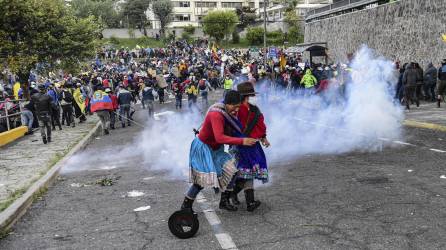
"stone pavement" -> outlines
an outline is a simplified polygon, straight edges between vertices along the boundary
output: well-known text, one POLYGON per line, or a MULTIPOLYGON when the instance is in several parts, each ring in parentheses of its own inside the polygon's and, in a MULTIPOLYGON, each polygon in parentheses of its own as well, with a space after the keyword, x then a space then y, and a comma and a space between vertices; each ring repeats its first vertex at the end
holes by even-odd
POLYGON ((86 135, 96 124, 98 121, 97 115, 88 116, 86 123, 81 124, 77 123, 75 128, 64 126, 62 131, 58 129, 52 132, 52 142, 46 145, 43 144, 39 130, 36 130, 33 135, 26 136, 10 144, 0 148, 0 210, 5 209, 4 204, 7 203, 12 195, 20 195, 25 192, 29 186, 47 172, 49 168, 53 165, 60 159, 86 135))

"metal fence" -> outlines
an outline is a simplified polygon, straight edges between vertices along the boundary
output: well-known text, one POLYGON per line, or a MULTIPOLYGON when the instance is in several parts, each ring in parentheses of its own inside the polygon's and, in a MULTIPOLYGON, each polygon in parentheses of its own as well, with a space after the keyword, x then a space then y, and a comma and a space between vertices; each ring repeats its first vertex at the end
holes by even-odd
POLYGON ((376 2, 380 2, 380 0, 344 0, 342 1, 336 2, 332 4, 319 8, 308 11, 307 16, 308 17, 312 15, 313 15, 325 12, 347 6, 353 4, 361 2, 364 2, 364 4, 371 4, 376 2))
POLYGON ((0 132, 9 130, 15 128, 19 125, 21 124, 22 102, 27 100, 22 99, 20 100, 14 100, 10 100, 0 101, 0 132))

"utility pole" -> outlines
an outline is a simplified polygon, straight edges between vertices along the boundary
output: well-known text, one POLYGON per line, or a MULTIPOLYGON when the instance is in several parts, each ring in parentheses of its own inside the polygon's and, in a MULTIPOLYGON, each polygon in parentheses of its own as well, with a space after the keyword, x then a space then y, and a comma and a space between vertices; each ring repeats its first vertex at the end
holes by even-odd
POLYGON ((264 64, 265 70, 266 72, 267 64, 267 40, 266 36, 267 20, 267 15, 266 10, 267 0, 263 0, 264 2, 263 11, 264 9, 264 37, 263 35, 264 41, 264 64))

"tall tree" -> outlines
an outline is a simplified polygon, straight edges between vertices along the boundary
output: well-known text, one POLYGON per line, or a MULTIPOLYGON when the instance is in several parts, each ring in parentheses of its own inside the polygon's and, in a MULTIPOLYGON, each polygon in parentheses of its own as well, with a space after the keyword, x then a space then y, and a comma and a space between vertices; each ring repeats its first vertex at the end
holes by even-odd
POLYGON ((128 0, 123 4, 122 9, 122 13, 124 20, 127 20, 129 25, 134 28, 136 27, 147 37, 147 33, 146 26, 150 24, 146 14, 151 2, 150 0, 128 0))
POLYGON ((117 7, 117 0, 72 0, 69 4, 74 11, 74 15, 81 18, 85 18, 91 15, 94 16, 103 23, 106 27, 113 28, 120 27, 121 17, 118 12, 117 7))
POLYGON ((234 11, 215 10, 217 11, 210 11, 203 19, 203 29, 204 33, 214 38, 219 41, 225 38, 225 36, 231 34, 234 30, 239 21, 239 19, 234 11))
POLYGON ((66 6, 64 0, 0 0, 0 56, 6 59, 7 67, 14 73, 18 75, 22 83, 27 84, 30 70, 36 67, 37 63, 48 66, 46 68, 55 68, 63 66, 70 67, 76 66, 78 61, 94 57, 96 51, 98 38, 101 34, 100 26, 97 22, 94 17, 90 17, 82 19, 75 17, 66 6), (55 64, 56 61, 60 62, 60 65, 55 64))
POLYGON ((171 15, 173 11, 173 5, 171 1, 169 0, 158 0, 154 2, 153 1, 152 8, 153 12, 160 21, 160 27, 161 25, 160 34, 164 39, 166 25, 167 26, 170 23, 171 19, 171 15))

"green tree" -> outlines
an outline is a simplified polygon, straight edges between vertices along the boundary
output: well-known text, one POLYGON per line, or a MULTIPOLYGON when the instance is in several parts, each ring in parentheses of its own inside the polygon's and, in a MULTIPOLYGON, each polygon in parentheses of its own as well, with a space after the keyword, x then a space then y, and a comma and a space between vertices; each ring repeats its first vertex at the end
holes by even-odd
POLYGON ((225 36, 231 34, 234 30, 239 21, 238 17, 234 11, 229 11, 217 10, 215 11, 210 11, 203 19, 203 29, 204 33, 209 35, 219 41, 225 38, 225 36))
POLYGON ((247 42, 248 40, 249 45, 260 45, 263 43, 264 37, 264 29, 260 27, 255 27, 251 28, 248 28, 247 30, 246 37, 247 42))
POLYGON ((256 15, 256 10, 247 6, 242 6, 244 7, 238 8, 236 9, 236 13, 240 21, 241 22, 237 25, 237 29, 242 30, 250 25, 254 24, 255 23, 256 15))
POLYGON ((98 39, 101 35, 101 31, 100 26, 94 17, 82 18, 78 18, 74 16, 63 0, 0 0, 0 56, 6 59, 7 67, 14 73, 18 75, 22 83, 27 84, 30 70, 36 67, 37 64, 45 65, 47 69, 60 68, 75 70, 79 61, 94 57, 98 43, 98 39))
POLYGON ((123 19, 127 21, 129 26, 134 28, 136 27, 147 37, 147 33, 146 26, 150 24, 149 20, 147 18, 146 12, 148 9, 151 2, 150 0, 127 0, 122 6, 122 11, 121 13, 123 17, 123 19))
POLYGON ((300 26, 301 18, 299 17, 294 9, 289 9, 291 10, 286 11, 284 20, 288 25, 289 29, 287 38, 288 42, 293 43, 300 43, 303 39, 303 37, 300 32, 300 26))
POLYGON ((117 10, 117 0, 72 0, 69 4, 73 10, 75 16, 81 18, 86 18, 90 16, 95 16, 99 20, 107 27, 111 28, 120 27, 122 19, 120 15, 117 10))
POLYGON ((152 8, 153 12, 160 21, 160 26, 161 26, 160 31, 160 35, 164 38, 165 34, 165 30, 166 26, 170 23, 171 19, 171 15, 173 10, 173 5, 171 1, 169 0, 158 0, 154 2, 153 1, 152 8))
POLYGON ((193 25, 190 25, 183 27, 183 31, 189 34, 193 35, 195 32, 195 27, 193 25))

